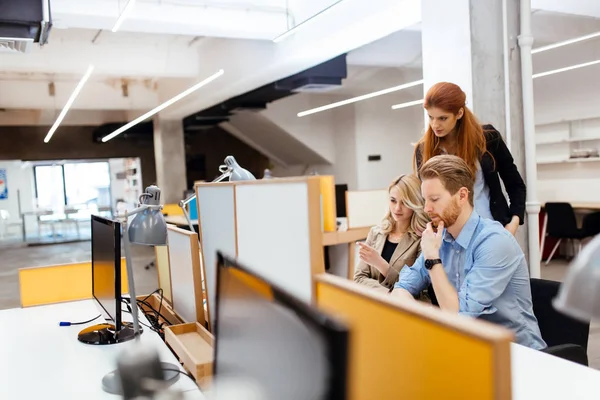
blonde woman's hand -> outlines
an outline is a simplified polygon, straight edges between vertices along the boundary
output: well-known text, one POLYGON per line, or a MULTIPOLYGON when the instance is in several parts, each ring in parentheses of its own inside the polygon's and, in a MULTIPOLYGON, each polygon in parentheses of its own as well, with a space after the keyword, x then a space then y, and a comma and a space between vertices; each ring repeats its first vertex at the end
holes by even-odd
POLYGON ((377 269, 382 273, 386 273, 388 268, 388 264, 375 249, 367 244, 362 242, 358 242, 359 248, 359 257, 362 261, 371 266, 377 269))

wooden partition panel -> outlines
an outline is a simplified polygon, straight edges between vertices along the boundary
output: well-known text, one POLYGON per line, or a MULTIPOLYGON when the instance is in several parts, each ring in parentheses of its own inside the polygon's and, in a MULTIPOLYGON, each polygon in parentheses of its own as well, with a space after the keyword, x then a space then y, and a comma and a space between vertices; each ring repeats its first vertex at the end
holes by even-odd
POLYGON ((245 182, 240 182, 235 185, 236 211, 236 223, 238 258, 244 264, 256 269, 252 271, 306 302, 313 302, 313 275, 324 272, 324 258, 323 254, 320 197, 320 177, 303 177, 301 178, 279 179, 245 182))
MULTIPOLYGON (((20 292, 21 306, 25 307, 65 302, 88 299, 92 298, 92 272, 91 261, 87 262, 56 265, 26 268, 22 268, 18 270, 20 292)), ((121 258, 121 290, 122 294, 128 294, 128 284, 125 258, 121 258)))
POLYGON ((172 304, 171 280, 170 273, 168 246, 155 246, 155 255, 157 272, 158 274, 159 286, 163 291, 163 298, 170 304, 172 304))
POLYGON ((389 194, 385 188, 380 190, 350 191, 346 192, 346 201, 348 224, 348 229, 371 227, 380 223, 386 213, 388 205, 388 200, 389 194))
POLYGON ((320 309, 338 316, 347 322, 351 328, 349 370, 349 400, 406 398, 413 400, 446 399, 507 400, 511 398, 510 343, 513 337, 511 332, 498 326, 447 312, 419 303, 406 303, 338 277, 324 274, 316 277, 317 303, 320 309))
POLYGON ((327 176, 319 176, 320 181, 321 203, 323 230, 325 232, 336 232, 337 229, 336 206, 335 181, 333 176, 325 175, 327 176))
POLYGON ((197 233, 175 227, 177 226, 167 224, 167 228, 169 255, 169 261, 173 302, 173 309, 184 322, 199 322, 204 325, 206 320, 204 310, 202 288, 202 274, 200 260, 200 254, 197 233))

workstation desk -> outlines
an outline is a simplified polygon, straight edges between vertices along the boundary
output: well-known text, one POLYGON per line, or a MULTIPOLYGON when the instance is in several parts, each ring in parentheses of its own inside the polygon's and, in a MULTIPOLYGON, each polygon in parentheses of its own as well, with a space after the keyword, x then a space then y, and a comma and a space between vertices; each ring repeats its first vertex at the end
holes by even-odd
MULTIPOLYGON (((116 360, 124 349, 135 344, 133 340, 124 343, 111 345, 86 345, 77 340, 78 332, 87 326, 97 324, 99 320, 93 321, 87 324, 64 327, 59 326, 59 321, 86 321, 100 313, 92 300, 79 301, 24 308, 9 309, 0 311, 0 398, 32 400, 43 399, 84 399, 89 400, 118 399, 123 397, 105 393, 102 388, 102 379, 104 375, 116 369, 116 360)), ((139 339, 144 346, 157 348, 161 361, 179 365, 179 362, 158 334, 146 327, 142 326, 144 330, 139 339)), ((184 400, 203 400, 204 397, 195 383, 187 376, 181 375, 171 388, 184 392, 184 400)), ((140 311, 140 321, 145 324, 150 324, 140 311)), ((123 318, 131 322, 131 315, 123 312, 123 318)))
MULTIPOLYGON (((101 385, 103 376, 116 368, 116 360, 123 349, 134 344, 133 340, 117 345, 99 346, 86 345, 77 341, 77 333, 87 325, 59 327, 59 321, 81 321, 97 315, 98 311, 92 300, 72 302, 26 308, 17 308, 0 311, 0 358, 0 386, 3 399, 37 399, 50 398, 95 400, 120 398, 103 391, 101 385)), ((512 383, 513 400, 543 399, 548 400, 573 400, 598 399, 600 395, 600 371, 578 365, 516 344, 511 344, 512 383)), ((158 349, 161 360, 179 365, 177 360, 158 334, 145 327, 140 342, 158 349)), ((185 400, 201 400, 205 399, 195 383, 182 374, 172 388, 185 392, 185 400)), ((141 313, 139 318, 144 324, 149 323, 141 313)))

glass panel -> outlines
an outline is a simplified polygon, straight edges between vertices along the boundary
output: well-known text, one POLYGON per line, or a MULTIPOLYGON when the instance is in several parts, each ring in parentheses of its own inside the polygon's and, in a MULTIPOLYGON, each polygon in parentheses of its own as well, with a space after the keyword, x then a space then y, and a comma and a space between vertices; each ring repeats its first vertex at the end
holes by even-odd
POLYGON ((67 200, 67 207, 69 218, 84 219, 89 219, 90 214, 98 214, 98 207, 110 206, 111 202, 110 195, 110 181, 109 166, 108 162, 94 162, 92 163, 69 163, 64 165, 67 200))
POLYGON ((37 197, 37 208, 40 210, 49 210, 58 214, 46 216, 40 216, 41 220, 57 219, 63 217, 62 213, 65 204, 64 189, 62 166, 58 165, 51 165, 47 166, 36 166, 35 170, 37 197))

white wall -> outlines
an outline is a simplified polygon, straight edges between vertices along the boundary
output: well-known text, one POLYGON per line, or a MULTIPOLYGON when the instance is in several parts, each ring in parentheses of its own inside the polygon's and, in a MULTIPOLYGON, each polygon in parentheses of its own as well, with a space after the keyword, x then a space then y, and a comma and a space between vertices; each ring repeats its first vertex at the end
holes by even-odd
MULTIPOLYGON (((383 96, 365 101, 356 104, 356 153, 358 182, 357 189, 365 190, 386 188, 396 176, 412 172, 412 159, 414 147, 411 143, 417 142, 423 132, 423 112, 421 107, 412 107, 392 111, 389 97, 383 96), (368 155, 381 155, 381 161, 368 161, 368 155)), ((402 95, 395 96, 398 103, 413 100, 402 95)))
MULTIPOLYGON (((600 118, 600 80, 596 79, 600 71, 600 66, 590 67, 540 78, 534 80, 535 109, 537 141, 551 139, 551 135, 568 135, 568 124, 560 121, 574 121, 571 125, 575 136, 580 131, 585 130, 585 135, 593 134, 600 137, 600 125, 589 118, 600 118), (597 126, 595 133, 587 127, 597 126), (588 120, 583 122, 576 122, 582 119, 588 120)), ((538 164, 538 194, 540 202, 553 201, 582 202, 600 202, 600 196, 596 188, 600 187, 600 162, 583 162, 579 163, 538 164)), ((578 143, 561 143, 537 146, 537 161, 568 156, 569 148, 576 148, 578 143)), ((581 148, 585 147, 600 148, 600 141, 589 141, 578 144, 581 148)))
MULTIPOLYGON (((17 192, 19 192, 21 203, 21 212, 30 211, 34 209, 35 194, 33 168, 29 163, 25 163, 19 160, 11 160, 7 161, 0 161, 0 169, 6 169, 7 177, 6 181, 8 188, 8 199, 0 199, 0 208, 8 211, 11 217, 11 221, 14 222, 20 218, 19 211, 19 206, 17 192)), ((38 228, 34 217, 26 217, 27 229, 29 233, 38 228)), ((11 233, 16 234, 16 229, 12 229, 11 233)))

